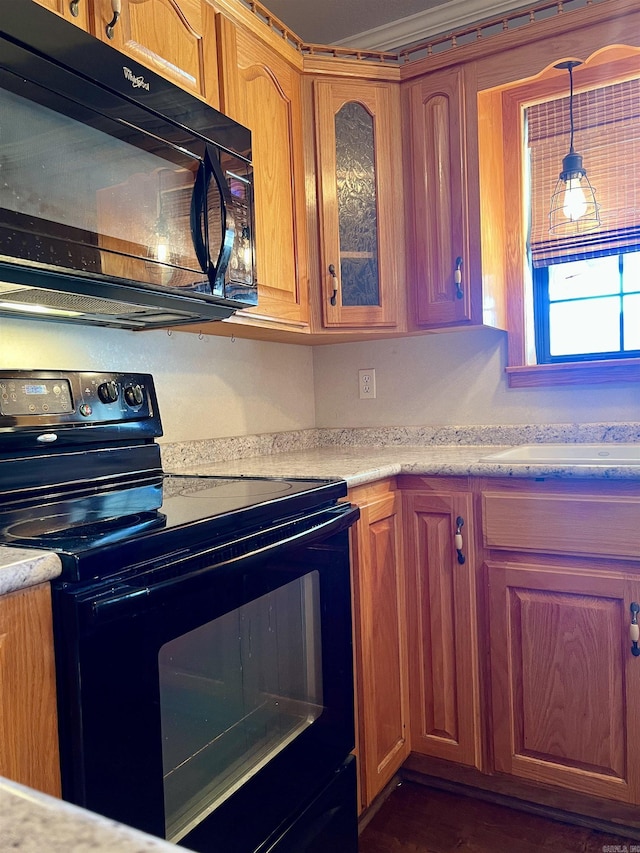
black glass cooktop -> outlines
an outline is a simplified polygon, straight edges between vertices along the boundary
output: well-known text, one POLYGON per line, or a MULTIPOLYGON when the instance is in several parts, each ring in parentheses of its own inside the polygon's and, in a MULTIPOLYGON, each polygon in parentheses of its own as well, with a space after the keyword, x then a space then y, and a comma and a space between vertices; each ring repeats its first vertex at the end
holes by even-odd
POLYGON ((74 580, 106 577, 132 564, 180 549, 195 549, 238 537, 247 532, 276 524, 280 520, 328 506, 347 493, 344 481, 295 479, 199 477, 167 474, 150 482, 97 491, 82 496, 53 498, 31 505, 0 509, 0 544, 50 550, 60 554, 63 564, 63 579, 74 580))

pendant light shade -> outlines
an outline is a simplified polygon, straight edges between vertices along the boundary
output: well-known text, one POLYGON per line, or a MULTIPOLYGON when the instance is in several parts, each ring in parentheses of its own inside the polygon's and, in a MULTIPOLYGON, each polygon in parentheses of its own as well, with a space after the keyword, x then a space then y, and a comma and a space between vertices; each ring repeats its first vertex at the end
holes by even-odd
POLYGON ((595 197, 595 191, 590 183, 583 165, 583 157, 574 150, 573 87, 573 68, 583 63, 579 61, 566 61, 553 66, 558 69, 568 70, 570 81, 569 113, 570 117, 570 148, 568 154, 563 158, 562 167, 551 201, 549 216, 549 231, 556 237, 576 235, 594 230, 600 226, 599 207, 595 197))

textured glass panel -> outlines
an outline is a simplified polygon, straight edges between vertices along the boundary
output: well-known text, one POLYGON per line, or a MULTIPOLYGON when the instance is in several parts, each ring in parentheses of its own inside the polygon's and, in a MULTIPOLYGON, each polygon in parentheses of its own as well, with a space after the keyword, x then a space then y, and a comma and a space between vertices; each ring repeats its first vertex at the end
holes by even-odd
POLYGON ((342 304, 346 306, 380 305, 380 296, 378 273, 377 212, 373 118, 361 104, 351 102, 344 105, 335 116, 337 183, 342 304))

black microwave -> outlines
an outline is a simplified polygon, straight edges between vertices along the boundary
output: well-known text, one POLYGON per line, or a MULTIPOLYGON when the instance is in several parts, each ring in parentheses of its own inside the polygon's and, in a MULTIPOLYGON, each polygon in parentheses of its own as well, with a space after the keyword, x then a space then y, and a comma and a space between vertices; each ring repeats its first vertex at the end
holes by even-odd
POLYGON ((0 27, 0 314, 140 329, 224 319, 239 308, 256 304, 251 136, 250 131, 119 52, 29 0, 14 0, 0 27))

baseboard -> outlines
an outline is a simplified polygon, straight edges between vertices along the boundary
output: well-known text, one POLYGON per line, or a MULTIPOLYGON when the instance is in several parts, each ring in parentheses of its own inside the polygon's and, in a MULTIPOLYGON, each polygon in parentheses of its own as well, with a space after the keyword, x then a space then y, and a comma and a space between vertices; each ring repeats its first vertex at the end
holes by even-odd
POLYGON ((358 833, 361 834, 372 819, 395 789, 401 784, 401 779, 399 775, 395 775, 378 795, 367 809, 360 815, 358 823, 358 833))
POLYGON ((627 837, 631 840, 640 840, 640 807, 592 797, 550 786, 524 782, 509 776, 484 774, 474 768, 466 767, 412 753, 400 770, 400 778, 457 794, 472 797, 563 822, 611 834, 627 837))

